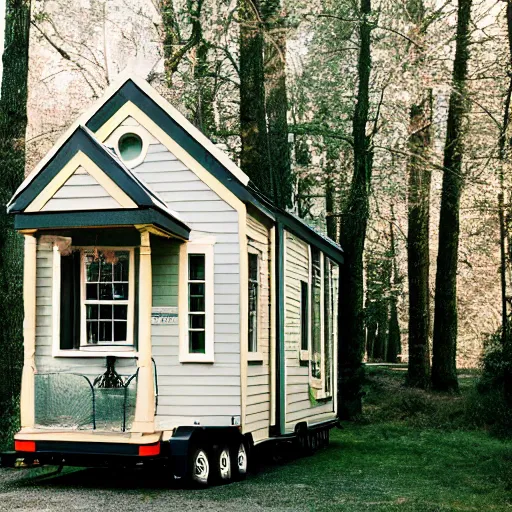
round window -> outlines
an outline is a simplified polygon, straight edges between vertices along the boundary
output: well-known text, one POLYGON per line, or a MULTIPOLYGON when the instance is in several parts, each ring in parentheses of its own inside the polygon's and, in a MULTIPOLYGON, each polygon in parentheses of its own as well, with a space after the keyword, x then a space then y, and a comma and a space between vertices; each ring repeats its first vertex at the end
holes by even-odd
POLYGON ((121 157, 124 161, 130 161, 135 159, 141 155, 143 145, 142 140, 139 136, 133 133, 127 133, 122 136, 119 140, 118 145, 119 153, 121 157))

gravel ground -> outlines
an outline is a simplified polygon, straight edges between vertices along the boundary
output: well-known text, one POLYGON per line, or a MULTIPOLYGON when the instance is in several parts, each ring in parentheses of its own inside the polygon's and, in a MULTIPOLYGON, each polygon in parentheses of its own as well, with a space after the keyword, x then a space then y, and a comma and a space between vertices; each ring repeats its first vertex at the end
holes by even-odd
POLYGON ((142 469, 130 470, 64 468, 61 474, 55 474, 56 466, 33 469, 0 469, 0 511, 49 511, 126 512, 139 511, 150 512, 178 510, 183 511, 202 510, 227 512, 236 511, 250 512, 263 509, 285 511, 308 510, 301 503, 300 495, 306 486, 299 484, 283 495, 283 483, 276 473, 285 468, 287 464, 280 466, 272 465, 261 469, 259 473, 250 475, 245 481, 222 486, 203 489, 185 489, 169 482, 164 469, 159 472, 142 469))

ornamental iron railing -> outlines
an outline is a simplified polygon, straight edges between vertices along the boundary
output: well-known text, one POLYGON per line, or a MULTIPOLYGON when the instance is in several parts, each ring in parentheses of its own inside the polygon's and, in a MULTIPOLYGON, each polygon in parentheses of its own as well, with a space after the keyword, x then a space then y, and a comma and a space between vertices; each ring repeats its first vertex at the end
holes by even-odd
POLYGON ((57 430, 92 430, 112 432, 124 432, 131 429, 134 420, 137 389, 137 371, 132 377, 127 378, 122 387, 114 388, 103 388, 95 387, 87 376, 78 374, 66 373, 36 373, 35 378, 35 427, 57 430))

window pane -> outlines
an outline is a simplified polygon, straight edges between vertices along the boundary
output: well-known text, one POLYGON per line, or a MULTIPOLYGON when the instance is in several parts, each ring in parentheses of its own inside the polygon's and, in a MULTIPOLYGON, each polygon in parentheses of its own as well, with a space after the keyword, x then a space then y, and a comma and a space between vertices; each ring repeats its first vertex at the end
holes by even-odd
POLYGON ((99 287, 99 299, 102 300, 112 300, 113 296, 112 295, 112 284, 100 284, 99 287))
POLYGON ((307 351, 309 349, 309 345, 308 341, 309 337, 309 319, 308 302, 309 296, 308 283, 302 281, 301 284, 301 350, 307 351))
POLYGON ((112 319, 113 310, 113 306, 109 305, 100 305, 100 318, 109 320, 112 319))
POLYGON ((86 318, 89 319, 98 319, 98 305, 86 305, 86 318))
POLYGON ((97 300, 98 298, 98 285, 96 284, 86 284, 86 299, 89 300, 97 300))
POLYGON ((205 287, 204 283, 189 283, 189 311, 194 312, 205 312, 205 287))
POLYGON ((129 281, 129 252, 116 252, 116 254, 118 261, 114 266, 114 281, 129 281))
POLYGON ((127 319, 127 315, 128 307, 127 305, 115 305, 114 308, 114 318, 116 319, 125 320, 127 319))
POLYGON ((204 329, 205 327, 205 315, 203 314, 195 314, 193 315, 189 315, 189 328, 194 329, 204 329))
POLYGON ((118 143, 118 147, 121 157, 124 161, 128 161, 133 160, 141 154, 143 145, 142 140, 137 134, 132 133, 128 133, 121 137, 118 143))
POLYGON ((96 321, 88 321, 86 325, 86 331, 87 343, 89 344, 93 344, 98 342, 98 322, 96 321))
POLYGON ((100 260, 100 281, 103 282, 111 282, 112 280, 112 264, 110 263, 106 263, 104 259, 102 257, 100 260))
POLYGON ((313 280, 311 294, 312 306, 312 350, 311 373, 313 378, 321 379, 322 375, 321 339, 321 331, 322 327, 321 322, 321 279, 320 256, 320 252, 318 249, 312 248, 312 276, 313 280))
POLYGON ((248 254, 249 260, 249 279, 251 280, 258 281, 258 255, 256 254, 250 253, 248 254))
POLYGON ((129 288, 128 283, 116 283, 113 285, 114 289, 114 297, 113 295, 114 300, 128 300, 128 290, 129 288))
POLYGON ((127 323, 122 321, 117 321, 115 322, 114 323, 114 341, 118 342, 119 341, 126 341, 127 339, 127 323))
POLYGON ((249 352, 257 352, 257 318, 255 313, 249 313, 249 326, 248 341, 249 345, 248 346, 249 352))
POLYGON ((99 324, 99 341, 102 342, 107 342, 112 341, 112 321, 100 321, 99 324))
POLYGON ((249 286, 249 312, 257 312, 258 291, 257 284, 250 281, 249 286))
POLYGON ((192 353, 205 353, 205 331, 189 331, 189 351, 192 353))
POLYGON ((189 257, 189 280, 205 280, 205 255, 195 255, 191 254, 189 257))
POLYGON ((90 282, 95 282, 99 281, 99 262, 94 262, 94 261, 90 263, 86 263, 87 275, 87 281, 90 282))

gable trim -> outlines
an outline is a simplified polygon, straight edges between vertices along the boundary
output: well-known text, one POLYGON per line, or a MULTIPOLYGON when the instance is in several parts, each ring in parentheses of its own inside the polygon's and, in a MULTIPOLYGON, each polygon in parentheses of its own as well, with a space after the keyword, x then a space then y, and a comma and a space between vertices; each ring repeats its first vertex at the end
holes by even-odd
POLYGON ((157 101, 158 94, 147 83, 143 90, 133 80, 129 80, 95 113, 87 123, 87 127, 97 134, 98 138, 104 140, 106 131, 112 133, 117 126, 122 123, 126 116, 120 116, 119 111, 126 112, 130 107, 123 108, 130 102, 142 112, 172 140, 175 146, 179 146, 183 153, 188 154, 210 174, 236 197, 243 202, 251 203, 271 219, 275 218, 272 210, 268 207, 246 188, 248 177, 221 151, 180 114, 176 111, 173 116, 174 109, 161 98, 157 101), (167 105, 160 105, 163 101, 167 105), (238 175, 234 172, 236 168, 238 175))
POLYGON ((245 206, 236 195, 227 188, 198 162, 144 112, 136 105, 129 100, 102 126, 98 130, 95 135, 103 143, 121 124, 128 116, 134 119, 152 135, 157 139, 178 159, 183 163, 202 181, 214 192, 231 207, 240 213, 241 209, 245 211, 245 206))
POLYGON ((31 203, 25 208, 25 212, 30 213, 41 211, 44 207, 65 184, 79 167, 83 167, 105 190, 122 208, 137 208, 137 204, 82 151, 78 151, 71 159, 45 187, 31 203))

